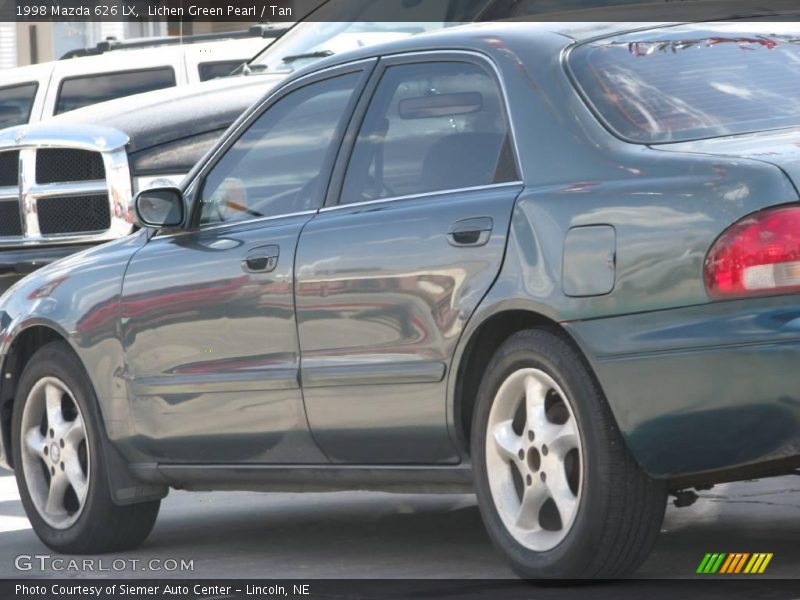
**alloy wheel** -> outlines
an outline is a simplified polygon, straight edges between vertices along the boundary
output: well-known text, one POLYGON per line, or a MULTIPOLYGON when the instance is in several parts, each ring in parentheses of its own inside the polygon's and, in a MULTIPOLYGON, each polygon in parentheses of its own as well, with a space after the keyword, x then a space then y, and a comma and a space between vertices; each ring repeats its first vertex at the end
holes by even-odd
POLYGON ((513 371, 497 390, 488 419, 485 453, 488 481, 495 507, 505 527, 518 543, 531 550, 548 551, 558 545, 568 534, 578 512, 583 484, 583 449, 580 431, 569 400, 555 381, 543 371, 531 367, 513 371))
POLYGON ((47 524, 56 529, 67 529, 76 522, 85 506, 88 490, 91 464, 85 422, 79 406, 69 388, 59 379, 52 377, 43 377, 33 386, 24 405, 21 423, 21 452, 23 475, 32 501, 38 513, 47 524))

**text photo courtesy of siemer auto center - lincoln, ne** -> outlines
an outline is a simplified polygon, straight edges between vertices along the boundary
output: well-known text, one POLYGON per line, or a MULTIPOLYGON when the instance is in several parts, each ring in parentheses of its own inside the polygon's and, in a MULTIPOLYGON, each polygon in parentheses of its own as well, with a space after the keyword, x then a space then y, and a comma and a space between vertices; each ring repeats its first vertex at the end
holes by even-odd
POLYGON ((800 583, 800 7, 788 0, 0 0, 0 598, 521 598, 711 598, 798 600, 800 583))

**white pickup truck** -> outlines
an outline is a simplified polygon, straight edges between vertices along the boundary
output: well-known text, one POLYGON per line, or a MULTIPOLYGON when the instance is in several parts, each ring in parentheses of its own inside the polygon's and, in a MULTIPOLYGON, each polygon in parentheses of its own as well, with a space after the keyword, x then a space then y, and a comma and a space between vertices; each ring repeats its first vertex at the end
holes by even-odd
POLYGON ((176 38, 162 38, 120 42, 108 41, 88 50, 73 51, 60 60, 0 71, 0 129, 43 120, 55 115, 105 101, 159 89, 196 83, 227 75, 266 47, 287 29, 287 24, 255 26, 247 31, 176 38))

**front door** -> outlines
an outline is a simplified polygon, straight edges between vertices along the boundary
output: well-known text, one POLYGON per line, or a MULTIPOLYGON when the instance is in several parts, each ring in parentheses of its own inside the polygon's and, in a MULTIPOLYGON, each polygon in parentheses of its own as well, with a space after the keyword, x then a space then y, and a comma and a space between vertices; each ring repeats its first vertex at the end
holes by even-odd
POLYGON ((458 459, 446 426, 446 377, 461 330, 500 271, 513 204, 521 189, 504 103, 498 84, 488 65, 464 53, 383 59, 378 81, 346 165, 336 168, 344 172, 337 205, 323 209, 302 231, 296 259, 296 303, 302 361, 301 376, 309 422, 316 440, 332 461, 368 464, 452 462, 458 459))
POLYGON ((299 351, 293 299, 294 257, 299 234, 320 207, 342 133, 365 76, 363 64, 295 84, 242 126, 239 135, 195 182, 198 198, 188 230, 157 235, 134 256, 125 277, 122 302, 122 325, 132 418, 141 452, 163 463, 317 463, 327 461, 310 437, 298 381, 299 351))

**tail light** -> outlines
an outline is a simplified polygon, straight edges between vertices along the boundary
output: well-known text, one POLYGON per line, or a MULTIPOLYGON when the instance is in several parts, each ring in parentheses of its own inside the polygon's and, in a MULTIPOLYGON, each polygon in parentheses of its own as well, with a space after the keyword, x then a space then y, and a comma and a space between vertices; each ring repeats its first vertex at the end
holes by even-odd
POLYGON ((765 210, 749 216, 730 227, 713 245, 706 258, 704 275, 707 291, 712 298, 719 299, 800 291, 800 206, 789 206, 765 210))

